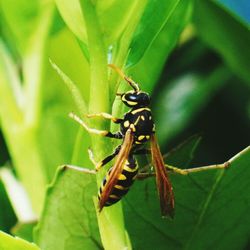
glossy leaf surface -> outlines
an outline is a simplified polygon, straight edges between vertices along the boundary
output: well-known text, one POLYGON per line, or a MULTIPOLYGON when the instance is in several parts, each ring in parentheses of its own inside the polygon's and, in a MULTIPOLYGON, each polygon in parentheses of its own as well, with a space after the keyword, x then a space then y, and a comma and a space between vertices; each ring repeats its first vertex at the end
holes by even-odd
POLYGON ((131 233, 132 242, 135 249, 151 249, 157 246, 157 249, 165 249, 166 244, 171 249, 208 249, 210 248, 235 250, 244 248, 249 238, 249 226, 250 219, 248 215, 250 197, 249 195, 250 191, 248 181, 250 174, 248 163, 250 159, 250 149, 247 148, 232 159, 229 169, 223 170, 213 170, 190 174, 187 176, 172 174, 170 176, 174 188, 176 209, 175 217, 172 221, 161 218, 158 198, 154 180, 152 179, 135 183, 128 196, 125 203, 126 219, 128 229, 131 233))

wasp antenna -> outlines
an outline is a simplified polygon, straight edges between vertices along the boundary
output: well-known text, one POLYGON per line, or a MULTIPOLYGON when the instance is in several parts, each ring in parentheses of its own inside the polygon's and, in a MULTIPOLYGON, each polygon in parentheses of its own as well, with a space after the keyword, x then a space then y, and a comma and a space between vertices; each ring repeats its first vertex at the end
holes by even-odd
POLYGON ((140 91, 139 85, 130 78, 126 76, 124 77, 126 78, 124 78, 135 91, 138 92, 140 91))
POLYGON ((122 70, 113 64, 108 64, 108 66, 117 72, 121 77, 121 78, 125 79, 126 75, 124 74, 122 70))
POLYGON ((140 89, 137 83, 135 82, 130 78, 124 74, 122 70, 113 64, 108 64, 108 66, 115 70, 124 80, 128 82, 131 87, 136 91, 140 91, 140 89))

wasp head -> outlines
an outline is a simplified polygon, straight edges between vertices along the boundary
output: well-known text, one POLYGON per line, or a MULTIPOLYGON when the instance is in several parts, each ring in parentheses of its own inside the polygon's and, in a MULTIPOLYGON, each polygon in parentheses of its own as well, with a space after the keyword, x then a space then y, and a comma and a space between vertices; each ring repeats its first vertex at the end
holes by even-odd
POLYGON ((135 108, 142 107, 147 107, 150 103, 150 96, 145 92, 140 91, 136 91, 132 90, 125 93, 121 94, 121 99, 125 105, 126 105, 129 107, 137 107, 135 108))

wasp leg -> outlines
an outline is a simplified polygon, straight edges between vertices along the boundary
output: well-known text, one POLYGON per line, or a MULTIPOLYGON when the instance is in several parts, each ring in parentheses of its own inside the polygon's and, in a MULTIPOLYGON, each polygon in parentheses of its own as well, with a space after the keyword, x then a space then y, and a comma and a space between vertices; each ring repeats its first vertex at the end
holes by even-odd
POLYGON ((226 161, 228 162, 226 162, 222 164, 217 164, 205 166, 193 168, 187 169, 182 169, 168 165, 165 165, 167 169, 168 170, 172 171, 172 172, 184 175, 186 175, 190 173, 205 171, 215 169, 226 169, 230 166, 230 162, 226 161))
POLYGON ((92 114, 88 114, 87 117, 90 118, 97 117, 101 117, 103 118, 112 120, 114 123, 120 124, 123 120, 124 119, 117 118, 112 116, 111 114, 105 113, 101 112, 103 113, 92 114))
POLYGON ((113 153, 105 158, 101 161, 97 163, 94 159, 93 154, 93 153, 90 149, 88 150, 89 156, 90 159, 95 166, 95 170, 98 171, 99 171, 99 169, 105 165, 113 159, 119 152, 121 148, 121 145, 120 145, 116 147, 113 153))
POLYGON ((137 83, 135 82, 130 78, 123 73, 121 69, 116 66, 112 64, 109 64, 108 66, 115 70, 124 80, 128 82, 131 87, 136 91, 139 91, 140 89, 137 83))
POLYGON ((89 169, 80 167, 79 166, 71 165, 64 165, 62 168, 65 170, 69 169, 70 170, 79 171, 77 172, 92 174, 96 174, 96 171, 94 170, 89 169))
POLYGON ((73 113, 71 113, 68 115, 82 126, 90 133, 91 133, 103 136, 112 138, 121 139, 123 138, 123 136, 120 132, 114 133, 109 132, 111 131, 104 130, 100 130, 92 128, 89 128, 85 122, 75 114, 73 113))
MULTIPOLYGON (((230 166, 230 162, 229 161, 222 164, 217 164, 205 166, 193 168, 187 169, 182 169, 172 166, 165 164, 165 168, 166 167, 168 171, 183 175, 186 175, 192 173, 204 171, 216 169, 226 169, 230 166)), ((143 170, 137 175, 137 179, 142 180, 156 175, 155 174, 154 172, 148 173, 143 171, 143 170)))

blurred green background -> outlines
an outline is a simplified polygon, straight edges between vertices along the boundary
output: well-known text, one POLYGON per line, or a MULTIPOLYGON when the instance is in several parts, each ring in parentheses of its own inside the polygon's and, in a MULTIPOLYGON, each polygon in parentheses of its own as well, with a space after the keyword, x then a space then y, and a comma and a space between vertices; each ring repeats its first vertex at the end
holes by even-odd
MULTIPOLYGON (((173 221, 161 220, 154 179, 136 183, 123 202, 109 208, 99 215, 94 205, 97 188, 107 169, 102 170, 96 177, 63 170, 57 166, 72 164, 89 168, 93 167, 87 156, 87 148, 91 145, 96 159, 101 159, 111 151, 117 143, 113 140, 89 135, 67 116, 69 112, 74 111, 83 117, 88 112, 108 112, 121 117, 126 110, 115 97, 115 93, 127 90, 126 84, 107 68, 107 63, 113 63, 120 67, 151 95, 153 112, 162 153, 166 153, 192 136, 197 135, 177 149, 166 161, 181 168, 201 166, 225 162, 249 146, 250 132, 250 3, 246 0, 236 1, 228 0, 200 1, 184 0, 96 1, 84 0, 78 1, 52 0, 0 0, 0 7, 0 230, 9 234, 16 235, 28 241, 17 240, 0 233, 0 249, 73 249, 190 249, 248 249, 250 240, 250 217, 248 212, 250 203, 249 170, 250 155, 248 149, 238 155, 232 163, 232 168, 226 174, 223 170, 196 174, 185 177, 171 176, 176 197, 176 217, 173 221), (38 247, 31 245, 26 241, 35 242, 38 247)), ((100 119, 90 121, 90 126, 115 130, 119 128, 100 119)))

